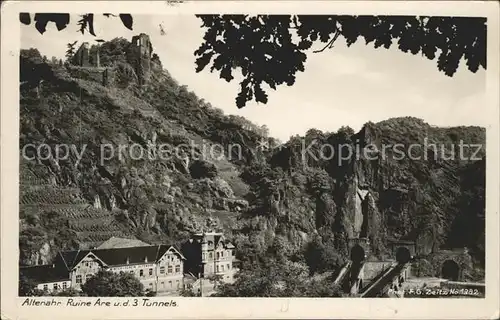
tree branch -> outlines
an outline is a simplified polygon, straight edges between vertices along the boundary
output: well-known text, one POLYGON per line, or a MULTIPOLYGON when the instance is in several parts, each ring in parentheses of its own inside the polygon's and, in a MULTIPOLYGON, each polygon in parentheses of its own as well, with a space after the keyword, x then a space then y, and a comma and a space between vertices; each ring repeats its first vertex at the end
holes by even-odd
POLYGON ((340 34, 340 32, 341 31, 337 30, 333 38, 328 42, 326 46, 319 50, 312 51, 314 52, 312 53, 317 53, 322 52, 326 49, 328 48, 330 49, 332 48, 334 43, 340 34))

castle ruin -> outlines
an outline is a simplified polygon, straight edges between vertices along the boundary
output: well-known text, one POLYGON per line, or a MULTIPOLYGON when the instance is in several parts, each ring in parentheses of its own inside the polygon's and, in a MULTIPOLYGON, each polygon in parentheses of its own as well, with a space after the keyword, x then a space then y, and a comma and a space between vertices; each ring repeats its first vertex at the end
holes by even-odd
MULTIPOLYGON (((107 67, 101 67, 100 63, 99 48, 96 50, 90 50, 89 42, 84 42, 79 48, 70 60, 70 65, 69 70, 73 77, 100 82, 105 86, 107 86, 114 81, 114 75, 113 68, 107 67)), ((151 62, 153 48, 149 36, 146 34, 142 33, 133 37, 130 46, 127 51, 126 61, 132 66, 136 74, 139 85, 144 85, 149 81, 152 67, 151 62)))
POLYGON ((99 54, 98 50, 97 50, 91 54, 88 42, 84 42, 73 56, 71 60, 71 63, 76 66, 87 67, 95 67, 99 68, 100 66, 99 54))
POLYGON ((144 85, 149 81, 151 68, 151 60, 153 48, 149 36, 146 34, 142 33, 138 35, 133 37, 127 60, 134 68, 140 85, 144 85))

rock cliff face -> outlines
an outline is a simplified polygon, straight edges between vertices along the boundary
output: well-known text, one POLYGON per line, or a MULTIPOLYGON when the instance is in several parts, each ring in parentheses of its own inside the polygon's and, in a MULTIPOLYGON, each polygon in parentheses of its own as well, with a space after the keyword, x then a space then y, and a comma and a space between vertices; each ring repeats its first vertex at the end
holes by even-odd
POLYGON ((346 127, 333 134, 310 129, 304 137, 294 137, 280 148, 264 152, 257 147, 263 137, 260 132, 249 130, 201 100, 183 86, 179 86, 161 66, 157 56, 151 69, 152 46, 147 36, 141 35, 130 43, 120 38, 101 45, 101 63, 105 66, 121 65, 122 69, 132 68, 134 72, 120 74, 127 85, 106 87, 95 81, 76 78, 63 67, 46 64, 32 51, 21 53, 21 79, 29 79, 39 90, 32 92, 33 85, 21 87, 21 146, 48 146, 41 148, 27 147, 21 161, 20 220, 21 264, 49 261, 52 254, 63 248, 94 247, 111 237, 136 237, 147 242, 182 242, 191 232, 207 229, 224 230, 237 246, 239 255, 262 254, 271 247, 280 245, 280 250, 290 256, 302 251, 314 239, 320 238, 322 243, 344 257, 348 256, 348 239, 359 237, 369 238, 372 253, 380 258, 388 254, 387 244, 390 239, 416 240, 419 252, 428 253, 440 247, 468 247, 471 254, 480 260, 484 255, 484 148, 475 157, 483 158, 480 162, 449 157, 461 140, 466 144, 485 144, 485 130, 477 127, 435 128, 415 118, 398 118, 376 123, 367 123, 358 134, 346 127), (400 157, 399 149, 408 151, 412 145, 421 158, 400 157), (67 157, 54 157, 58 145, 70 145, 67 157), (463 225, 473 226, 468 237, 463 237, 463 225), (229 145, 239 145, 241 149, 237 158, 229 145), (167 155, 159 156, 160 144, 167 155), (210 150, 219 150, 216 156, 210 150))

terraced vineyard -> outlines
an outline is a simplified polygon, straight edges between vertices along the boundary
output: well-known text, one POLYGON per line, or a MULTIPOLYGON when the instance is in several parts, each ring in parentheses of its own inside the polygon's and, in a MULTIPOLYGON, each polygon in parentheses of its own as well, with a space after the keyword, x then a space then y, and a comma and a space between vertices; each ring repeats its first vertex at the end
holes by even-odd
POLYGON ((55 179, 50 179, 50 175, 45 172, 32 163, 28 163, 24 162, 20 168, 20 210, 25 214, 29 214, 42 215, 47 212, 55 212, 63 216, 68 218, 70 230, 76 233, 80 247, 87 248, 96 246, 114 236, 119 237, 125 235, 121 225, 116 221, 115 216, 116 212, 95 208, 86 201, 83 197, 80 189, 76 187, 65 187, 51 183, 55 179))

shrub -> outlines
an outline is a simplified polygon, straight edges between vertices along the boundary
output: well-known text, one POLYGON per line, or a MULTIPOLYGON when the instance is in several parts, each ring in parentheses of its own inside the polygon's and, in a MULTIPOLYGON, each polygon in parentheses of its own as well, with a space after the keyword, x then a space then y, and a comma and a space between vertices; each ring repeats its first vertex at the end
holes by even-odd
POLYGON ((218 175, 218 171, 216 166, 212 163, 206 161, 200 160, 195 160, 191 165, 189 169, 190 171, 191 176, 196 179, 207 178, 213 178, 217 176, 218 175))
POLYGON ((140 296, 144 295, 142 283, 134 276, 128 273, 115 273, 108 271, 101 270, 85 282, 81 287, 82 291, 88 296, 109 297, 140 296))

